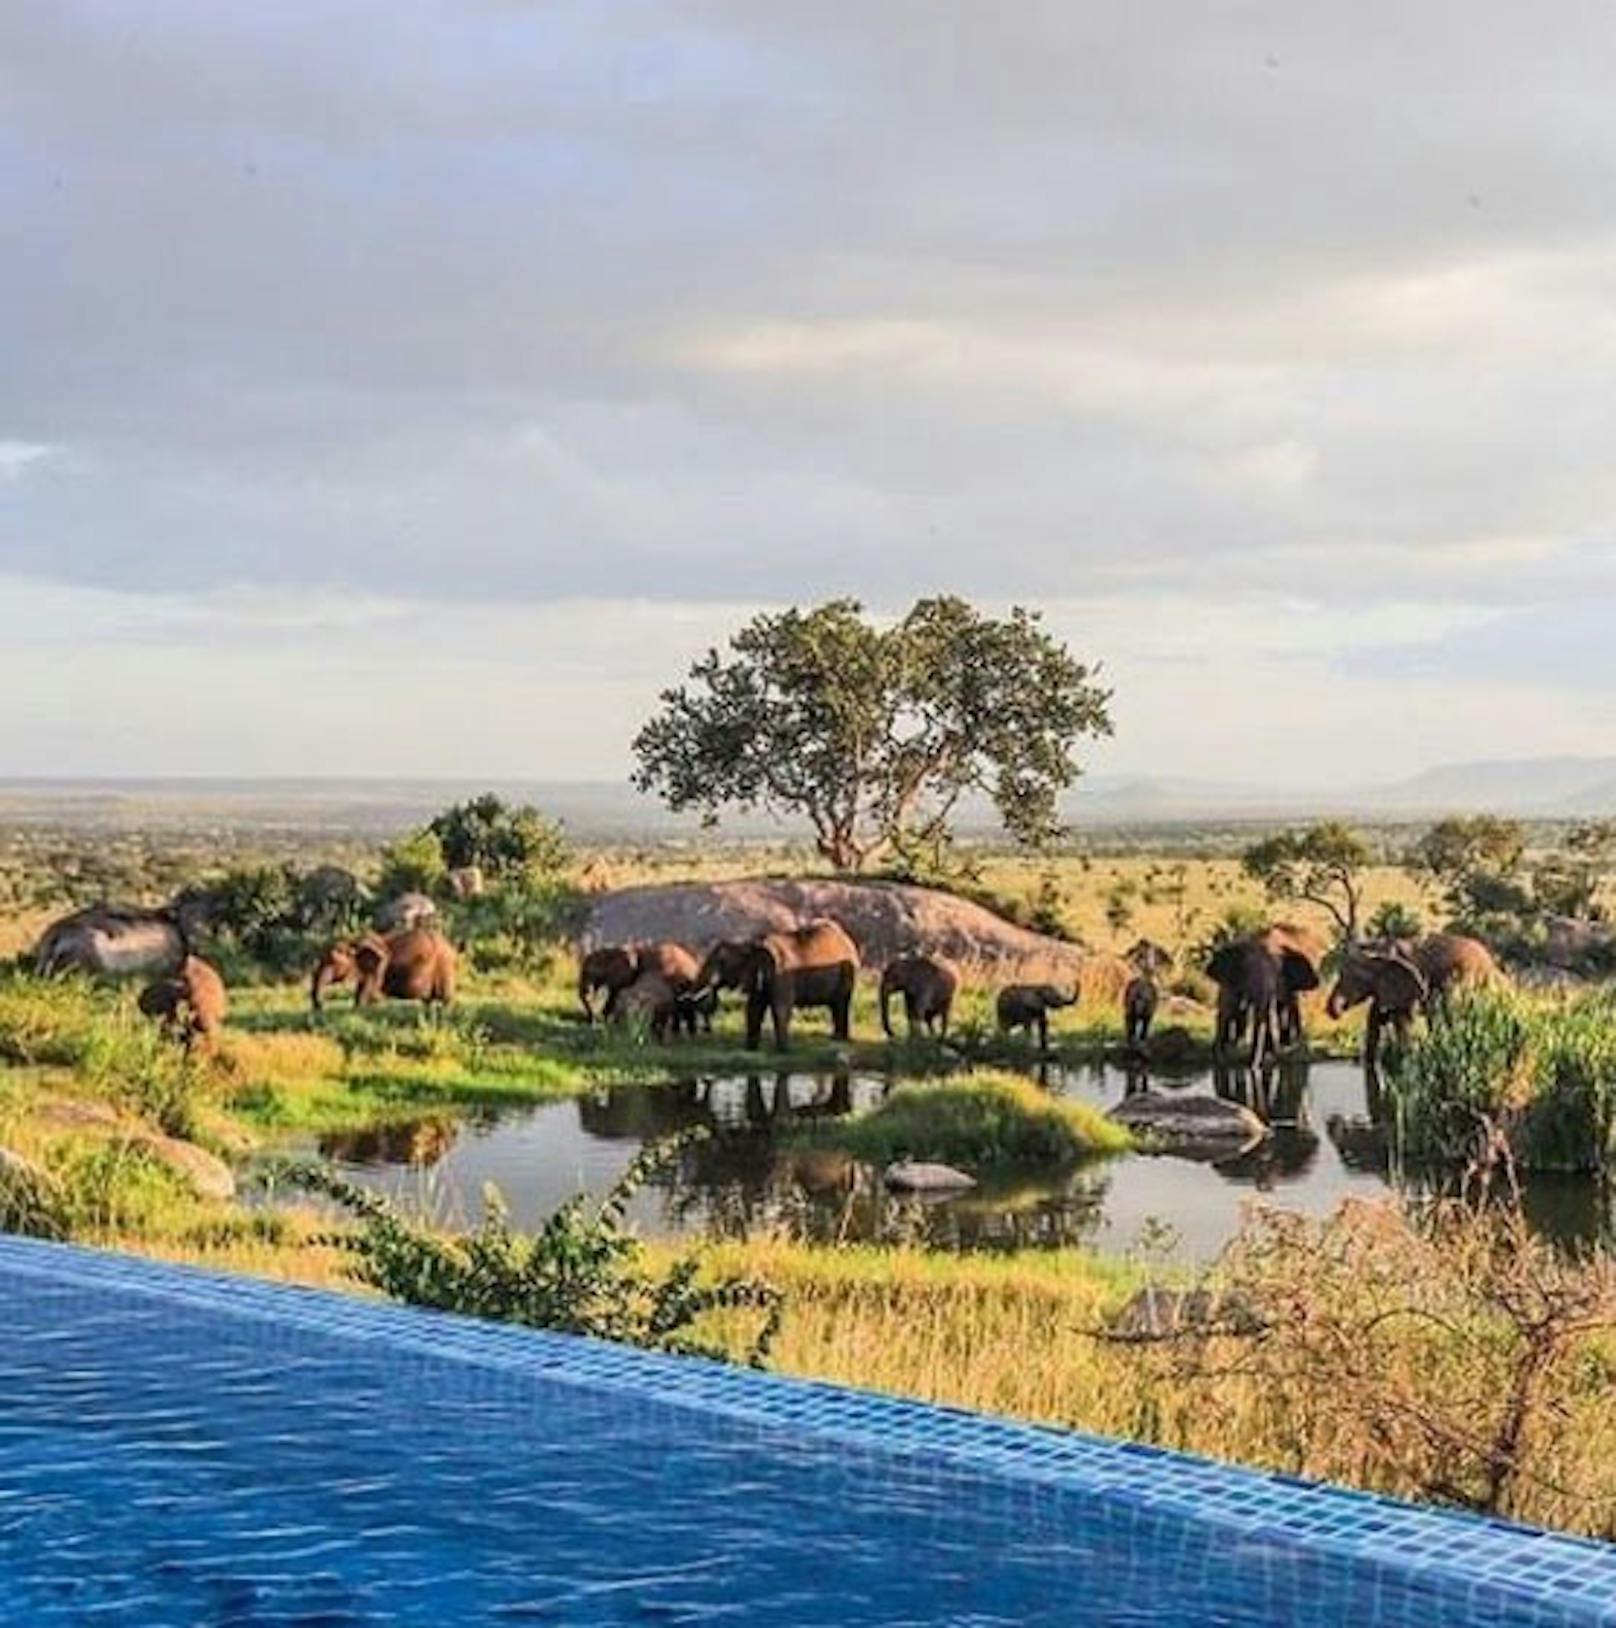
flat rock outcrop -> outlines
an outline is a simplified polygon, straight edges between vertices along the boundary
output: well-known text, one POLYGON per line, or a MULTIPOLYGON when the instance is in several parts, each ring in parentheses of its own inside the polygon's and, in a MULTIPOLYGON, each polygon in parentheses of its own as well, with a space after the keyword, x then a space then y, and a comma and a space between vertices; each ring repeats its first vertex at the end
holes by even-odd
POLYGON ((1244 1105, 1202 1093, 1173 1094, 1148 1090, 1127 1097, 1109 1111, 1111 1118, 1133 1130, 1143 1132, 1158 1144, 1170 1149, 1182 1147, 1200 1148, 1215 1144, 1236 1151, 1265 1138, 1269 1129, 1258 1115, 1244 1105))

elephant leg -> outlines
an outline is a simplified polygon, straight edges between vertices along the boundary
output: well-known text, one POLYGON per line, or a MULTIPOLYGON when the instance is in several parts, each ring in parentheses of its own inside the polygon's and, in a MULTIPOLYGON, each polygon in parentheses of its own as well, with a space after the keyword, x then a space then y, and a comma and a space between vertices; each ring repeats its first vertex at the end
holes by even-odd
POLYGON ((778 1052, 785 1052, 789 1046, 790 1024, 792 1005, 790 997, 777 995, 772 1004, 772 1013, 775 1047, 778 1052))
POLYGON ((912 993, 905 991, 905 1012, 909 1041, 914 1042, 926 1027, 917 998, 912 993))
POLYGON ((1372 1000, 1366 1024, 1365 1037, 1365 1062, 1372 1069, 1377 1069, 1380 1061, 1383 1015, 1378 1004, 1372 1000))
POLYGON ((1048 1017, 1046 1012, 1040 1011, 1036 1021, 1039 1050, 1043 1051, 1048 1049, 1048 1017))
POLYGON ((769 997, 763 991, 751 991, 748 996, 746 1011, 746 1045, 748 1050, 758 1050, 761 1045, 764 1014, 769 1005, 769 997))
MULTIPOLYGON (((832 1003, 832 1017, 834 1038, 841 1041, 850 1040, 850 1026, 853 991, 851 981, 832 1003)), ((913 1005, 908 1006, 910 1016, 910 1031, 913 1036, 913 1005)))

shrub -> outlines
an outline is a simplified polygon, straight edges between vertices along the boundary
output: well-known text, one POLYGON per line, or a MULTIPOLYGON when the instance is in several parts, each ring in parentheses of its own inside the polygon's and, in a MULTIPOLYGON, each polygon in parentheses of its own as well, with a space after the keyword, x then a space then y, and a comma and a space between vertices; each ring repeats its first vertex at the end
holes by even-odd
POLYGON ((1052 1096, 1030 1081, 1014 1075, 985 1071, 931 1085, 911 1084, 896 1086, 875 1110, 831 1125, 814 1127, 800 1134, 837 1143, 859 1158, 884 1163, 902 1157, 935 1160, 971 1168, 1017 1164, 1070 1164, 1093 1153, 1123 1151, 1132 1145, 1128 1133, 1092 1105, 1052 1096))
POLYGON ((780 1297, 767 1285, 740 1276, 700 1283, 701 1256, 694 1252, 680 1257, 660 1273, 647 1266, 642 1246, 625 1224, 626 1203, 651 1176, 699 1137, 692 1135, 646 1146, 613 1190, 593 1208, 583 1194, 560 1206, 535 1235, 515 1231, 497 1189, 485 1189, 485 1218, 476 1231, 461 1237, 442 1236, 403 1216, 385 1200, 318 1165, 288 1166, 283 1175, 294 1184, 335 1201, 359 1219, 359 1230, 325 1240, 348 1252, 355 1279, 407 1303, 539 1328, 600 1338, 660 1351, 726 1358, 723 1346, 699 1337, 697 1326, 712 1313, 751 1308, 763 1312, 763 1323, 745 1355, 750 1366, 763 1366, 781 1317, 780 1297))

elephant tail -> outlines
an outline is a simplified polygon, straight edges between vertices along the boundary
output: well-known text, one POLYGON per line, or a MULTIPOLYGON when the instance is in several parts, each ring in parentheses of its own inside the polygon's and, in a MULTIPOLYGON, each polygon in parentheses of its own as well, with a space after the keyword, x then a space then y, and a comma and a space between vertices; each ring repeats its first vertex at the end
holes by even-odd
POLYGON ((890 1039, 895 1036, 891 1021, 890 1008, 893 986, 884 975, 879 990, 880 1019, 884 1034, 890 1039))

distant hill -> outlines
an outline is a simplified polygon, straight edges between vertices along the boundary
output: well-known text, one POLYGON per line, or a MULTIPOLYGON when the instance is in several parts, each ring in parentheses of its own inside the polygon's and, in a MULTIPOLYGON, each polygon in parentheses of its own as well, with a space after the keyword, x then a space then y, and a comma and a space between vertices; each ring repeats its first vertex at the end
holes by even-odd
MULTIPOLYGON (((489 789, 512 801, 534 802, 585 841, 698 840, 704 835, 697 816, 675 815, 623 782, 195 778, 139 780, 0 780, 0 823, 53 824, 108 830, 219 826, 389 834, 419 823, 448 804, 489 789)), ((1366 786, 1277 791, 1259 784, 1164 775, 1096 775, 1083 777, 1062 802, 1064 816, 1081 828, 1295 821, 1332 815, 1367 820, 1418 820, 1448 813, 1487 811, 1544 820, 1616 815, 1616 757, 1563 757, 1445 764, 1400 781, 1366 786)), ((775 841, 806 836, 806 823, 755 815, 725 817, 719 834, 729 841, 775 841)), ((975 798, 958 810, 961 832, 979 836, 997 828, 990 806, 975 798)))
POLYGON ((1548 817, 1616 813, 1616 757, 1551 757, 1530 759, 1482 761, 1440 766, 1371 793, 1373 806, 1388 810, 1407 809, 1420 812, 1457 812, 1484 810, 1510 815, 1548 817))

